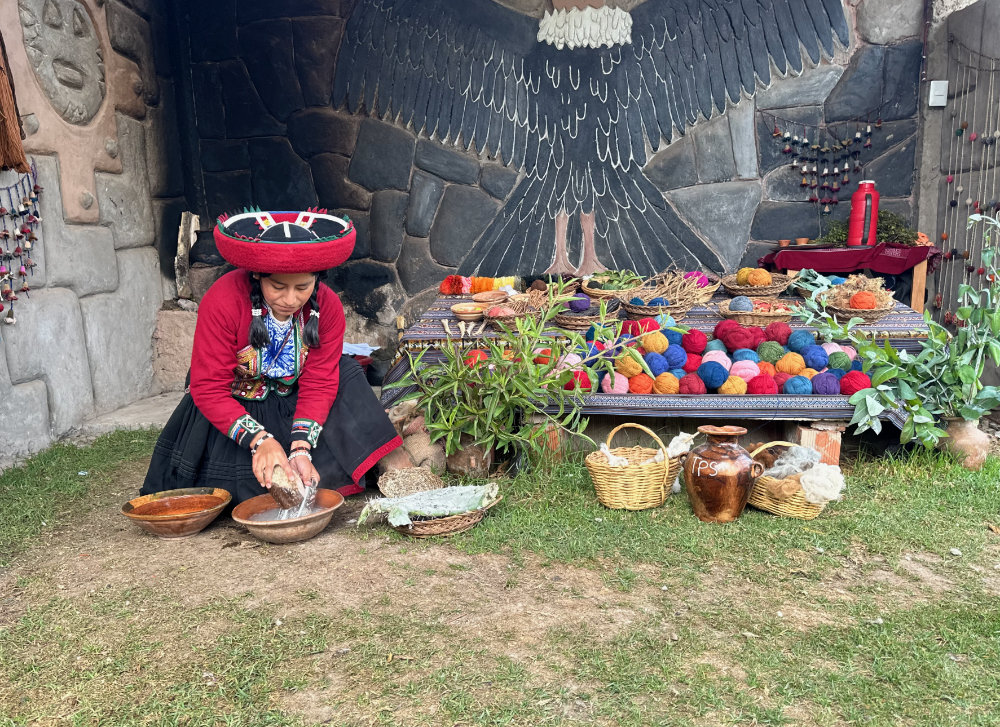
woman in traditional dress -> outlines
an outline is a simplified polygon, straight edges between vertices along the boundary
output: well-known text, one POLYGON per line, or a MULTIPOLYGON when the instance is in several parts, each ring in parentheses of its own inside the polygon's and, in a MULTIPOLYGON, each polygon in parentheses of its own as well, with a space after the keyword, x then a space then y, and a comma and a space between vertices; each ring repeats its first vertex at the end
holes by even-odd
POLYGON ((238 269, 221 276, 201 300, 194 339, 189 388, 158 439, 141 494, 194 486, 218 487, 228 490, 237 504, 270 488, 274 466, 282 467, 286 474, 348 495, 363 491, 363 475, 382 457, 402 444, 355 359, 341 354, 346 320, 340 299, 321 279, 325 271, 348 260, 354 245, 355 231, 352 222, 320 211, 274 213, 251 211, 219 219, 214 235, 220 254, 238 269))

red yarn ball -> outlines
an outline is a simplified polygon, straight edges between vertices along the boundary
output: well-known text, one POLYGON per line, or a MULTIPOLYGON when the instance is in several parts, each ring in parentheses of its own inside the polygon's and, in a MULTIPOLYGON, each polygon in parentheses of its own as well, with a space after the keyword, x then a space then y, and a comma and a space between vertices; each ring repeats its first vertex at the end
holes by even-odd
POLYGON ((754 349, 757 347, 753 344, 754 336, 748 329, 742 327, 738 327, 734 329, 725 331, 722 335, 721 340, 727 348, 730 353, 732 353, 739 349, 744 348, 754 349))
POLYGON ((783 390, 784 384, 793 376, 787 373, 781 372, 777 372, 773 378, 779 390, 783 390))
POLYGON ((792 331, 791 327, 785 322, 771 322, 764 330, 765 335, 767 340, 776 342, 786 346, 792 331))
POLYGON ((850 371, 841 378, 840 383, 840 390, 843 395, 851 395, 867 388, 871 388, 872 384, 869 376, 860 371, 850 371))
POLYGON ((653 379, 648 375, 644 373, 641 373, 634 376, 629 379, 629 392, 637 394, 647 394, 652 392, 653 388, 653 379))
POLYGON ((638 323, 643 333, 661 330, 661 326, 654 318, 648 317, 639 320, 638 323))
POLYGON ((691 373, 695 372, 702 363, 702 356, 698 354, 688 354, 687 360, 683 366, 683 370, 690 374, 691 373))
POLYGON ((588 392, 591 388, 591 380, 588 374, 583 371, 572 371, 572 378, 562 387, 567 390, 572 390, 576 388, 582 389, 588 392))
POLYGON ((713 331, 713 336, 721 341, 724 334, 729 331, 741 328, 740 324, 736 321, 732 319, 725 319, 717 323, 713 331))
POLYGON ((773 378, 765 374, 761 374, 751 379, 747 385, 747 393, 753 395, 765 395, 778 393, 778 386, 773 378))
POLYGON ((696 374, 690 373, 680 379, 679 384, 679 394, 705 394, 707 390, 703 382, 696 374))
POLYGON ((622 334, 625 334, 633 336, 639 336, 644 332, 641 327, 639 321, 629 319, 622 322, 622 334))
POLYGON ((745 329, 753 336, 753 345, 747 347, 755 350, 760 344, 766 340, 765 330, 758 326, 750 326, 745 329))
POLYGON ((692 329, 682 336, 682 346, 687 353, 691 354, 701 354, 705 349, 708 340, 706 335, 697 329, 692 329))

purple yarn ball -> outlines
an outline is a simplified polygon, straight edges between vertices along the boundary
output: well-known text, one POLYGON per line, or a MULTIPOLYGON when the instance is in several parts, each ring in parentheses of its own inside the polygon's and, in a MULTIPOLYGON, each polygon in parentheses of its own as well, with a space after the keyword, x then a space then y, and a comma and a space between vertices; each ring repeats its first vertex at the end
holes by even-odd
POLYGON ((571 311, 579 313, 583 312, 589 309, 591 305, 591 298, 585 294, 579 293, 574 298, 569 301, 569 306, 571 311))
POLYGON ((839 377, 831 372, 824 372, 816 375, 812 378, 811 383, 813 393, 819 395, 838 395, 840 391, 839 377))

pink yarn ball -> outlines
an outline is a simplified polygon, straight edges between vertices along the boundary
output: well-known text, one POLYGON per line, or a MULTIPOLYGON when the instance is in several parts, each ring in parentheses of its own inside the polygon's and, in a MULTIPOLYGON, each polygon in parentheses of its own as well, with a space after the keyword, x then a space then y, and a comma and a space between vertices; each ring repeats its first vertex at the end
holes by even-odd
POLYGON ((730 371, 732 364, 731 360, 727 357, 725 353, 716 349, 705 354, 702 359, 702 363, 712 362, 713 361, 718 363, 724 367, 728 371, 730 371))
POLYGON ((856 359, 857 355, 857 351, 854 347, 847 345, 841 345, 841 351, 847 355, 852 361, 856 359))
POLYGON ((753 378, 761 374, 759 367, 755 362, 747 360, 734 362, 729 371, 730 376, 734 376, 742 379, 748 382, 753 378))
POLYGON ((699 271, 691 271, 684 274, 685 279, 695 278, 698 287, 705 287, 709 285, 709 280, 706 275, 705 275, 699 271))
POLYGON ((610 394, 625 394, 629 393, 629 379, 619 372, 614 375, 614 385, 611 384, 612 374, 605 375, 601 382, 601 388, 602 392, 610 394))
POLYGON ((832 342, 828 342, 821 345, 821 346, 827 354, 828 356, 833 353, 843 351, 840 345, 832 342))
POLYGON ((555 368, 557 370, 572 369, 582 363, 582 358, 578 355, 574 353, 568 353, 561 357, 555 368))

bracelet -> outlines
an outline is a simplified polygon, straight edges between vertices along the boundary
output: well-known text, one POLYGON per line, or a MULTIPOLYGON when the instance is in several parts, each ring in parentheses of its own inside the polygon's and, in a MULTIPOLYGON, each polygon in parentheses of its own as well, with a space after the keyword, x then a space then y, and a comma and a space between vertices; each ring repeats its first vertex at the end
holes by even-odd
POLYGON ((296 457, 303 456, 307 458, 312 463, 312 456, 310 452, 305 448, 299 448, 294 450, 288 455, 287 459, 290 461, 296 457))
POLYGON ((266 431, 255 444, 250 447, 250 453, 253 458, 256 454, 258 449, 263 442, 268 439, 273 439, 274 435, 266 431))

